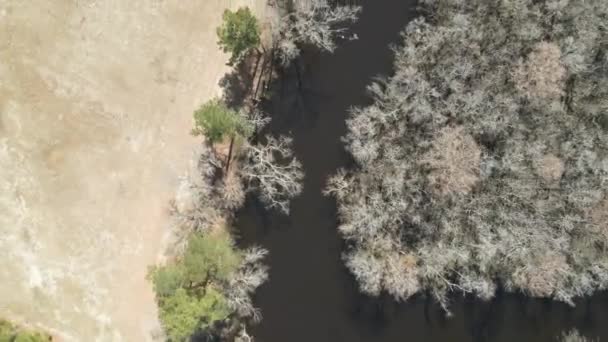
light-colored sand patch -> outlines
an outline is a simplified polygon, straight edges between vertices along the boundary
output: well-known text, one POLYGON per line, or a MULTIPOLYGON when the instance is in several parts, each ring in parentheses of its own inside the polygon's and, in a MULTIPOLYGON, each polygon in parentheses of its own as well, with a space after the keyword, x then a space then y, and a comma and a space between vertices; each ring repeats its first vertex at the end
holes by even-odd
POLYGON ((156 261, 167 226, 166 208, 192 155, 192 151, 198 140, 189 135, 192 111, 205 100, 218 94, 218 81, 227 70, 226 57, 216 47, 215 27, 220 23, 222 8, 250 5, 260 14, 264 7, 264 0, 27 0, 0 0, 0 314, 51 329, 68 341, 146 341, 158 325, 152 291, 144 277, 148 265, 156 261))

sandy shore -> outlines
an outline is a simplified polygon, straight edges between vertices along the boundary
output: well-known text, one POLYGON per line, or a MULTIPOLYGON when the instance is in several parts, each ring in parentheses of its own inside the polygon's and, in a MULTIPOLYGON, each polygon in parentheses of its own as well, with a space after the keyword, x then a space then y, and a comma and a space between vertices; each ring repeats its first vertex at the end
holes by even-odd
POLYGON ((265 0, 103 0, 97 1, 63 0, 4 0, 0 7, 0 314, 52 330, 65 341, 147 341, 158 327, 152 290, 144 278, 147 266, 156 262, 168 224, 166 209, 199 141, 189 135, 192 111, 207 99, 219 94, 218 82, 227 70, 227 57, 217 49, 215 31, 224 8, 248 5, 262 14, 265 0))

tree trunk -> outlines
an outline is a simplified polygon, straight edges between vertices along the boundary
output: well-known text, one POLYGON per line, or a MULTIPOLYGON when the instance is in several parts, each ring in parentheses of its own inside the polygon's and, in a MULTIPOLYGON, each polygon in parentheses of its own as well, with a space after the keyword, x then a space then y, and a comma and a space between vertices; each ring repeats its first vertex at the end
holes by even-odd
POLYGON ((232 135, 230 142, 229 151, 226 164, 226 172, 225 170, 226 175, 228 174, 231 160, 233 151, 235 136, 236 135, 232 135))

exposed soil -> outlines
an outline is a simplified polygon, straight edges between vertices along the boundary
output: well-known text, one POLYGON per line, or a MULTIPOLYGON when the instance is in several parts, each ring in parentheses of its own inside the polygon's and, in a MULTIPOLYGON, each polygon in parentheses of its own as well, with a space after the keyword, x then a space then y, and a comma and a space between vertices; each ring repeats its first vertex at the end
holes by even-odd
POLYGON ((227 56, 217 49, 215 31, 224 8, 248 5, 263 15, 265 0, 76 1, 70 0, 0 1, 0 252, 0 315, 49 329, 63 340, 92 341, 147 341, 158 326, 153 294, 145 277, 147 266, 157 261, 169 224, 167 206, 192 158, 192 150, 200 140, 189 135, 193 110, 207 99, 219 94, 218 82, 227 71, 227 56))

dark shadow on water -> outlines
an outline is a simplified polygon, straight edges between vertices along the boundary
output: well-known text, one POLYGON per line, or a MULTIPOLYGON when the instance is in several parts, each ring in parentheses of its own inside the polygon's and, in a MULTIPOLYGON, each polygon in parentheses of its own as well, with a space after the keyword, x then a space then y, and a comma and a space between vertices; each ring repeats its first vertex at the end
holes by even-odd
POLYGON ((307 49, 300 61, 281 73, 273 86, 272 97, 264 106, 273 118, 270 129, 274 134, 292 134, 296 154, 305 167, 306 175, 303 193, 293 200, 289 217, 267 212, 251 195, 238 215, 236 224, 242 245, 259 244, 269 249, 270 280, 260 288, 255 299, 264 316, 262 323, 249 329, 258 342, 318 342, 489 341, 552 341, 561 331, 576 326, 583 334, 608 338, 608 308, 608 295, 604 294, 580 301, 575 308, 546 300, 530 300, 522 296, 499 294, 495 300, 488 302, 455 296, 451 308, 454 316, 447 318, 439 306, 426 296, 418 296, 405 303, 395 303, 386 294, 374 299, 359 293, 355 279, 346 269, 340 256, 345 247, 337 232, 336 204, 333 199, 324 197, 321 192, 328 177, 339 168, 348 166, 351 159, 344 150, 341 138, 346 132, 345 120, 351 107, 372 103, 365 89, 375 76, 391 74, 393 56, 388 45, 399 42, 399 33, 414 16, 415 0, 364 0, 362 18, 352 27, 360 40, 342 42, 335 54, 320 54, 307 49))
POLYGON ((252 91, 254 84, 254 71, 257 70, 262 62, 258 54, 252 54, 236 66, 232 71, 228 73, 219 81, 219 85, 222 89, 224 102, 231 108, 237 109, 242 108, 246 100, 252 91))

